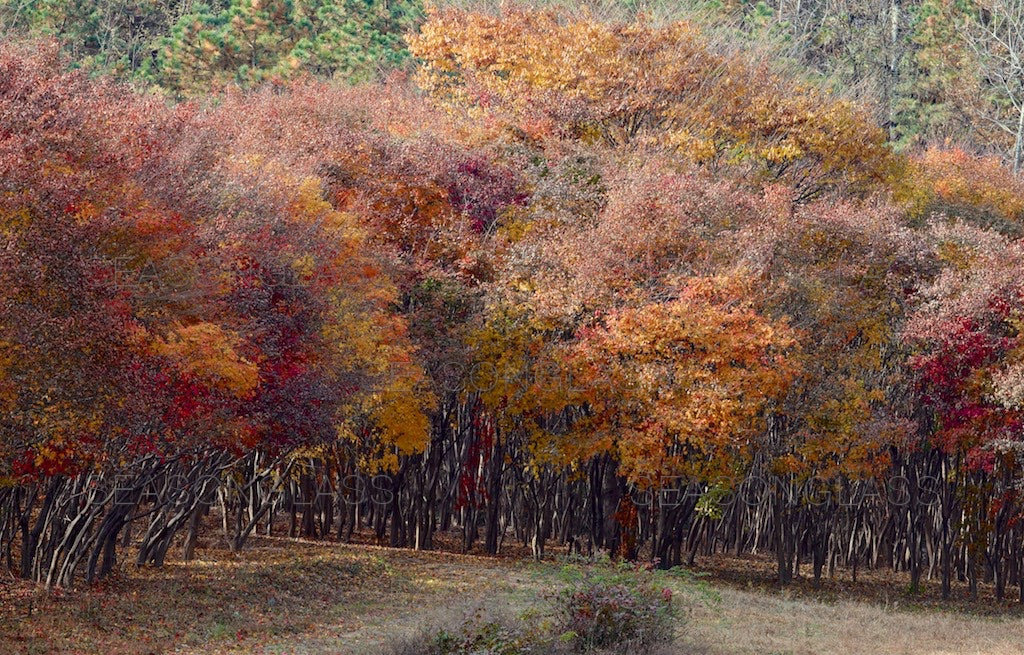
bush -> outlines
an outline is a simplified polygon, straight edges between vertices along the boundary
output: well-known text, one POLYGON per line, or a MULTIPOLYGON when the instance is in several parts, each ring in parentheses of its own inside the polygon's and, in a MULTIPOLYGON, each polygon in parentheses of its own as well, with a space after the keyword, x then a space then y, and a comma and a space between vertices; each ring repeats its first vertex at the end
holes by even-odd
POLYGON ((658 583, 668 573, 620 564, 601 563, 582 566, 569 565, 561 569, 560 576, 564 584, 548 598, 550 604, 535 606, 519 617, 512 619, 485 607, 478 607, 459 623, 451 617, 439 622, 441 627, 425 628, 414 636, 392 642, 385 651, 389 655, 554 655, 565 653, 652 655, 670 652, 674 636, 675 614, 672 591, 658 583))
POLYGON ((494 615, 479 607, 456 628, 441 628, 425 629, 416 636, 393 642, 385 652, 389 655, 523 655, 544 652, 536 649, 544 639, 540 632, 530 631, 526 622, 509 620, 503 617, 494 615))
POLYGON ((579 574, 571 570, 566 571, 574 578, 567 587, 556 596, 556 622, 563 641, 572 645, 577 652, 590 652, 598 649, 632 653, 651 653, 658 645, 672 642, 675 614, 670 589, 656 585, 652 575, 640 569, 619 568, 611 573, 602 572, 598 569, 589 569, 579 574))

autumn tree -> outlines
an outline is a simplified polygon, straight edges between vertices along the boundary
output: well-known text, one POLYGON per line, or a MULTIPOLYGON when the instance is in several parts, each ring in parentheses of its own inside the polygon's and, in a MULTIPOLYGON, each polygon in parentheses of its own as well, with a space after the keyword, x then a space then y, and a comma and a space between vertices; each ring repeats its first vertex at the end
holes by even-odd
POLYGON ((161 564, 176 534, 210 504, 224 472, 239 466, 244 482, 233 489, 245 493, 253 512, 235 525, 233 541, 237 546, 267 512, 267 499, 251 493, 298 449, 336 444, 360 416, 386 457, 422 450, 431 395, 411 354, 404 321, 392 313, 394 290, 365 247, 365 231, 353 215, 332 208, 318 179, 292 175, 281 161, 262 156, 244 130, 219 131, 225 115, 192 107, 172 109, 153 96, 117 100, 119 88, 89 81, 81 73, 59 73, 53 49, 32 57, 10 47, 3 54, 3 110, 10 137, 4 140, 4 178, 11 191, 4 199, 4 317, 5 479, 19 491, 6 499, 22 530, 22 575, 61 585, 70 584, 84 561, 90 578, 111 571, 119 536, 144 498, 149 505, 137 562, 161 564), (88 501, 69 502, 88 488, 88 501), (71 522, 61 513, 78 510, 71 522))
POLYGON ((786 82, 765 66, 714 52, 693 23, 675 22, 659 28, 644 23, 606 24, 584 15, 571 16, 549 11, 506 10, 500 17, 454 10, 432 12, 418 35, 410 38, 412 53, 425 61, 418 74, 419 85, 443 102, 483 114, 507 115, 510 126, 531 138, 564 133, 585 142, 600 139, 612 145, 655 143, 708 166, 745 165, 757 181, 788 180, 809 197, 834 184, 860 191, 882 182, 891 172, 892 161, 883 136, 851 103, 835 99, 808 85, 786 82))

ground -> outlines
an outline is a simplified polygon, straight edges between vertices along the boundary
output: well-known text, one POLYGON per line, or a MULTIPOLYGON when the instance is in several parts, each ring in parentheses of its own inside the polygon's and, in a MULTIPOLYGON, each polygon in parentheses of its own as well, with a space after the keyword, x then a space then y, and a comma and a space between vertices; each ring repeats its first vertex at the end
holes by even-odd
MULTIPOLYGON (((558 562, 533 563, 514 558, 499 558, 261 537, 239 555, 207 548, 198 561, 137 570, 130 567, 96 588, 47 594, 30 585, 8 579, 0 582, 0 653, 93 653, 106 655, 160 653, 310 653, 379 653, 383 644, 402 634, 412 634, 424 624, 453 624, 481 605, 516 613, 537 605, 558 585, 558 562)), ((863 580, 856 585, 838 579, 815 590, 808 581, 786 591, 774 589, 763 560, 708 559, 702 563, 713 575, 698 585, 681 580, 676 583, 680 614, 677 651, 681 654, 741 654, 844 655, 949 654, 1024 655, 1024 614, 1012 603, 958 601, 940 608, 928 588, 914 597, 880 580, 863 580)))

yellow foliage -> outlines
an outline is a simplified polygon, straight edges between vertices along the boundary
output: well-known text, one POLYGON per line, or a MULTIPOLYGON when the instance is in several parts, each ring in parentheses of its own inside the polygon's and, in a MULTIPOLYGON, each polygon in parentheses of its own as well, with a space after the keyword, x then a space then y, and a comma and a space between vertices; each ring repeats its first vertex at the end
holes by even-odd
POLYGON ((898 172, 897 160, 886 145, 885 134, 854 104, 832 98, 824 91, 786 81, 763 66, 714 52, 695 25, 681 20, 658 28, 645 23, 617 24, 552 11, 506 8, 500 16, 461 10, 430 10, 420 33, 409 38, 411 52, 422 61, 416 79, 421 88, 450 110, 499 118, 523 134, 535 134, 541 116, 561 122, 563 129, 584 143, 599 138, 613 145, 636 143, 670 147, 697 163, 719 160, 756 165, 755 175, 767 182, 780 178, 797 185, 801 193, 811 194, 828 185, 841 183, 850 190, 865 191, 887 184, 898 172))
POLYGON ((176 326, 166 338, 156 338, 152 345, 153 351, 172 360, 180 370, 214 387, 219 388, 239 397, 245 397, 259 386, 259 372, 256 364, 239 355, 237 350, 241 341, 236 334, 211 323, 202 322, 187 326, 176 326))
POLYGON ((12 411, 17 399, 17 389, 10 377, 11 368, 16 359, 15 345, 0 339, 0 410, 7 412, 12 411))
POLYGON ((996 157, 972 155, 959 148, 943 149, 932 147, 913 160, 907 187, 900 189, 899 198, 907 205, 912 216, 922 217, 930 211, 961 211, 966 208, 989 212, 1002 219, 1018 224, 1024 223, 1024 182, 996 157))
POLYGON ((433 406, 433 397, 426 385, 426 381, 418 368, 408 367, 397 375, 378 393, 373 398, 374 411, 372 415, 384 442, 395 447, 397 451, 403 454, 422 452, 429 440, 430 424, 427 413, 433 406))

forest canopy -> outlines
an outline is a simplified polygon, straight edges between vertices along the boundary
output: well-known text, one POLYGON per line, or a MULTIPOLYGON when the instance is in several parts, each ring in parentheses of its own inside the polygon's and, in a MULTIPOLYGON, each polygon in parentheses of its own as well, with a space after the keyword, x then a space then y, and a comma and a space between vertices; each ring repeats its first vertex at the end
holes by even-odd
POLYGON ((1024 590, 1024 460, 1024 184, 1019 176, 1024 108, 1006 52, 1024 14, 1014 3, 802 3, 797 15, 765 3, 693 7, 683 16, 654 7, 417 7, 412 2, 241 0, 220 3, 0 1, 0 20, 10 35, 0 49, 0 557, 22 577, 63 586, 108 575, 125 549, 140 564, 160 565, 180 535, 191 558, 206 511, 220 504, 224 535, 235 550, 278 513, 290 513, 292 535, 343 538, 364 527, 396 546, 431 548, 437 532, 458 529, 463 545, 497 553, 506 538, 523 541, 540 558, 547 542, 576 543, 673 567, 704 549, 772 550, 784 584, 801 558, 822 568, 864 562, 910 572, 912 585, 937 568, 947 595, 954 577, 1024 590))

